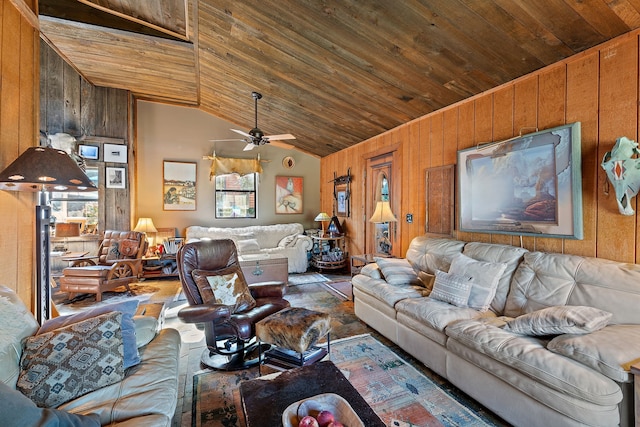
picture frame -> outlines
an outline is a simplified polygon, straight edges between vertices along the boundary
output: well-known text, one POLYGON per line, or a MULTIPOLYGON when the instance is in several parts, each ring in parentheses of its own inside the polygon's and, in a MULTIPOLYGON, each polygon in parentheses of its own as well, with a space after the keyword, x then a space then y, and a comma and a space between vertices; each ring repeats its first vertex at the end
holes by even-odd
POLYGON ((126 188, 126 168, 120 167, 106 167, 106 188, 117 188, 122 189, 126 188))
POLYGON ((581 173, 581 145, 580 122, 570 124, 532 133, 504 141, 458 151, 458 183, 459 227, 461 231, 578 239, 583 239, 581 173))
POLYGON ((340 217, 349 217, 349 210, 350 198, 348 194, 346 185, 344 186, 340 186, 336 187, 336 215, 340 217))
POLYGON ((196 211, 197 179, 197 164, 193 162, 163 161, 163 210, 172 211, 196 211))
POLYGON ((429 236, 438 237, 453 237, 455 225, 455 165, 444 165, 425 169, 425 234, 429 236))
POLYGON ((276 176, 276 184, 275 188, 276 192, 276 209, 275 207, 276 214, 303 214, 303 177, 285 176, 276 176))
POLYGON ((84 159, 91 160, 99 160, 99 147, 94 145, 79 144, 78 147, 78 155, 84 159))
POLYGON ((103 162, 120 163, 127 163, 127 145, 111 144, 106 144, 106 142, 103 146, 103 162))

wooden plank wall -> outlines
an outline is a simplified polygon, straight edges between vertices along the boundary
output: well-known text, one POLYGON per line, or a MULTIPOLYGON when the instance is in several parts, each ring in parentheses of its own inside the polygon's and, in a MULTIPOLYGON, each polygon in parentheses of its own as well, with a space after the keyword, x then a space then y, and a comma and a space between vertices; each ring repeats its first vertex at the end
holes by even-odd
MULTIPOLYGON (((67 133, 79 139, 84 136, 100 137, 111 143, 129 142, 129 91, 95 86, 88 82, 68 64, 43 40, 40 47, 40 130, 48 134, 67 133)), ((125 230, 132 227, 130 223, 131 201, 130 183, 134 182, 132 174, 135 169, 125 164, 107 163, 99 161, 87 164, 98 166, 99 175, 100 207, 98 228, 100 232, 108 229, 125 230), (125 167, 129 183, 125 189, 105 188, 105 170, 107 166, 125 167)), ((129 147, 129 165, 133 164, 131 147, 129 147)), ((103 145, 99 140, 90 141, 94 145, 103 145)), ((100 159, 105 151, 100 146, 100 159)))
MULTIPOLYGON (((0 170, 4 169, 29 147, 37 144, 38 49, 39 31, 30 24, 37 21, 35 14, 30 17, 30 10, 36 10, 36 1, 22 2, 19 10, 11 0, 1 0, 0 5, 0 170)), ((33 309, 33 285, 35 278, 34 255, 35 225, 35 196, 31 193, 24 193, 0 191, 0 254, 0 269, 2 276, 0 283, 16 291, 26 305, 33 309)))
MULTIPOLYGON (((342 176, 351 165, 353 175, 352 214, 345 222, 350 254, 362 253, 364 249, 364 181, 364 153, 401 143, 402 160, 395 179, 401 181, 401 212, 397 212, 400 239, 393 254, 403 257, 412 238, 425 233, 425 169, 456 163, 457 151, 477 144, 506 139, 524 133, 579 121, 582 129, 582 169, 584 240, 526 237, 494 234, 456 232, 455 237, 461 240, 523 245, 526 249, 601 257, 624 262, 640 262, 640 239, 638 235, 638 214, 628 217, 619 214, 613 189, 606 193, 607 178, 600 165, 604 153, 612 148, 617 137, 625 136, 638 141, 638 117, 639 87, 638 58, 639 52, 638 39, 640 32, 634 31, 584 52, 447 108, 432 113, 325 158, 321 160, 321 193, 323 209, 330 213, 332 206, 332 187, 330 180, 334 172, 342 176), (413 213, 413 224, 404 221, 406 213, 413 213)), ((634 210, 638 203, 633 199, 634 210)))

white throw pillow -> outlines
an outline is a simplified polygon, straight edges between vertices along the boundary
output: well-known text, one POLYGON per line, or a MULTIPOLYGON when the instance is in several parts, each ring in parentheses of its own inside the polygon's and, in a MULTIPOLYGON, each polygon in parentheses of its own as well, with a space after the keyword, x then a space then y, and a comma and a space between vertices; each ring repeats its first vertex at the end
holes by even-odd
POLYGON ((515 333, 523 335, 540 336, 566 334, 583 334, 595 331, 605 328, 613 314, 593 307, 585 306, 553 306, 547 308, 535 311, 518 317, 508 322, 503 329, 515 333))
POLYGON ((507 266, 507 263, 498 263, 479 261, 460 253, 453 258, 449 269, 449 273, 463 275, 471 277, 473 281, 471 292, 468 303, 469 307, 483 312, 488 310, 495 295, 499 281, 507 266))
POLYGON ((375 260, 383 275, 386 282, 392 285, 403 285, 407 284, 416 285, 421 285, 421 283, 416 272, 407 259, 401 258, 388 258, 374 257, 375 260))
POLYGON ((288 235, 284 237, 279 241, 278 246, 279 247, 294 247, 297 240, 297 234, 292 234, 294 235, 288 235))
POLYGON ((259 252, 260 250, 260 246, 257 240, 255 239, 248 239, 244 240, 241 240, 237 242, 238 251, 242 254, 247 253, 252 253, 259 252))
POLYGON ((434 285, 429 297, 441 301, 460 307, 467 307, 467 305, 471 291, 472 281, 471 277, 467 276, 443 272, 439 270, 436 270, 434 285))

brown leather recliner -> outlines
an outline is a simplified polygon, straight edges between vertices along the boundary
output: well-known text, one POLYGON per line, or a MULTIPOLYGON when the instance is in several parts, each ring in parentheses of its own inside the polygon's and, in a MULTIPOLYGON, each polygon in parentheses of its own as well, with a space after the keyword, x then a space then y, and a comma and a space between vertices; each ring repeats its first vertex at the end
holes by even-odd
POLYGON ((255 365, 260 361, 255 338, 255 323, 270 315, 290 306, 289 302, 283 298, 286 292, 286 284, 281 282, 272 282, 256 283, 248 285, 250 292, 256 303, 254 307, 244 311, 233 313, 233 307, 211 301, 204 303, 200 291, 192 274, 193 270, 204 270, 212 273, 236 266, 240 276, 244 279, 238 260, 237 250, 233 241, 229 239, 206 240, 184 244, 177 253, 178 271, 184 293, 190 305, 179 311, 178 316, 184 322, 201 324, 204 328, 207 347, 200 360, 204 365, 221 370, 231 370, 244 369, 255 365))
POLYGON ((103 292, 110 291, 123 286, 130 292, 129 284, 138 280, 142 273, 142 258, 148 248, 144 233, 132 231, 110 231, 105 231, 103 239, 99 247, 97 257, 81 257, 73 261, 72 265, 63 270, 63 275, 60 279, 60 291, 68 293, 68 298, 72 299, 77 294, 96 293, 96 301, 101 301, 103 292))

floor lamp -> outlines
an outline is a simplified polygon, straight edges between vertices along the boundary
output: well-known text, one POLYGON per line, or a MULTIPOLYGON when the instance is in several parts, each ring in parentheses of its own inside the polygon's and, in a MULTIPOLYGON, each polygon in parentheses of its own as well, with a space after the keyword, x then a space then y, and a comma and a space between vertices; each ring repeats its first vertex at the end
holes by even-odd
POLYGON ((0 174, 0 190, 38 193, 38 203, 35 208, 36 218, 36 279, 35 300, 36 318, 40 324, 51 317, 50 288, 49 242, 51 210, 49 197, 50 191, 63 192, 74 192, 95 191, 99 190, 73 159, 64 151, 48 147, 38 147, 29 148, 4 170, 0 174))

